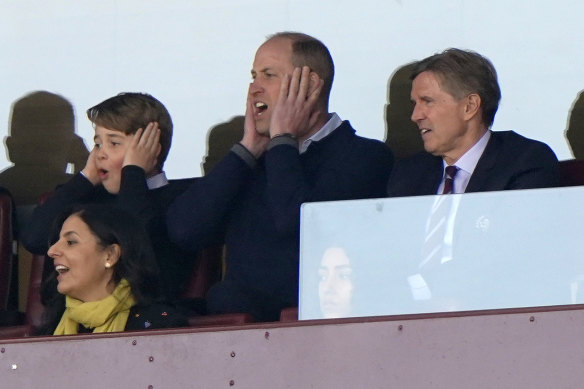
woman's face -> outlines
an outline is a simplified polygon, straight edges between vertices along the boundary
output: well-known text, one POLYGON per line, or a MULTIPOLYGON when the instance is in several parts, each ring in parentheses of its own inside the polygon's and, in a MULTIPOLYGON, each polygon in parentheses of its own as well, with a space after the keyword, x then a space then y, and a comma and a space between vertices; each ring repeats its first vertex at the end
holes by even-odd
POLYGON ((113 273, 113 266, 117 261, 115 245, 104 248, 100 245, 97 238, 82 219, 77 215, 73 214, 66 219, 61 229, 58 241, 49 248, 48 254, 54 261, 55 270, 59 273, 57 290, 61 293, 85 302, 101 300, 112 293, 116 285, 110 285, 113 273))
POLYGON ((350 316, 351 312, 351 302, 354 289, 353 278, 353 271, 348 257, 343 249, 334 247, 326 250, 323 256, 319 270, 319 289, 320 307, 324 318, 337 318, 350 316))

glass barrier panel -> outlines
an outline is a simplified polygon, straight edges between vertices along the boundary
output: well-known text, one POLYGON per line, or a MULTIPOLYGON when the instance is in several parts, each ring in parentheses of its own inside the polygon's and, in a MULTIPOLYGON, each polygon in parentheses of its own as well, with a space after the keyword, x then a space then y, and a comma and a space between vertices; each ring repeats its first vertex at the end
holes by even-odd
POLYGON ((584 187, 541 189, 332 202, 306 203, 301 208, 299 319, 311 319, 402 314, 545 306, 584 303, 584 267, 582 229, 584 222, 584 187))

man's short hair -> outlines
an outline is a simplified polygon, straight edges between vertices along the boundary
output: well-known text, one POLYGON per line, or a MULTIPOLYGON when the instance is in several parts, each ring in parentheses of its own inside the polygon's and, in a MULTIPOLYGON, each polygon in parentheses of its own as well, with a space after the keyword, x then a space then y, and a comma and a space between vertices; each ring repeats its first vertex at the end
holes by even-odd
POLYGON ((429 71, 437 76, 442 87, 456 99, 460 99, 472 93, 477 93, 481 97, 482 119, 483 123, 488 127, 492 126, 501 96, 495 68, 489 60, 476 52, 451 48, 424 59, 416 63, 411 76, 412 81, 422 72, 429 71))
POLYGON ((151 95, 143 93, 131 93, 121 93, 102 102, 92 107, 87 110, 87 116, 94 125, 98 125, 111 130, 121 131, 127 135, 136 133, 139 128, 145 129, 150 122, 157 122, 160 129, 160 138, 161 150, 158 160, 157 168, 161 170, 168 155, 171 144, 173 128, 173 124, 170 114, 162 103, 151 95))
POLYGON ((334 63, 327 47, 319 40, 309 35, 303 33, 286 31, 274 34, 268 37, 268 40, 279 38, 291 39, 292 45, 292 55, 291 62, 294 67, 298 67, 307 66, 318 75, 324 82, 322 94, 328 100, 332 86, 334 75, 334 63))

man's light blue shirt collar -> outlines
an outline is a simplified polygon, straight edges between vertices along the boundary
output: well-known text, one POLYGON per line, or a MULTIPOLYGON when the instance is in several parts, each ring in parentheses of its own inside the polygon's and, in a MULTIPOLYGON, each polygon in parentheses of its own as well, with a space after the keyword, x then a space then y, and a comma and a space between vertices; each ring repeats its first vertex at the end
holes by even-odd
POLYGON ((342 124, 342 120, 337 114, 333 112, 329 120, 322 128, 310 137, 303 142, 299 150, 300 154, 304 153, 312 142, 318 141, 326 137, 342 124))
MULTIPOLYGON (((491 131, 489 130, 453 165, 459 168, 454 183, 453 193, 464 193, 477 164, 485 149, 491 136, 491 131)), ((438 193, 441 193, 444 183, 441 183, 438 193)), ((443 160, 443 167, 449 166, 443 160)))

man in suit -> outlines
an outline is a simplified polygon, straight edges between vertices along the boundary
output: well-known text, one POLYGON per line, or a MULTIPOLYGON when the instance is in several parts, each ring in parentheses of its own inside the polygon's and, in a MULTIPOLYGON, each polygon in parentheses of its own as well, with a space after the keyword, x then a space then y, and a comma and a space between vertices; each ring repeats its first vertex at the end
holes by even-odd
POLYGON ((302 33, 284 32, 272 36, 257 49, 251 73, 253 80, 249 87, 243 137, 209 174, 193 184, 169 209, 167 222, 170 236, 175 242, 189 249, 220 243, 226 244, 226 273, 223 281, 211 288, 207 296, 207 305, 209 313, 247 312, 259 320, 278 320, 281 308, 296 305, 298 298, 300 211, 301 203, 308 202, 380 197, 384 195, 393 160, 389 147, 379 141, 358 137, 348 121, 342 121, 337 113, 328 112, 328 102, 334 74, 334 65, 328 49, 318 40, 302 33))
MULTIPOLYGON (((494 132, 490 131, 501 96, 495 69, 489 60, 474 52, 455 49, 449 49, 418 62, 413 68, 411 96, 414 107, 411 119, 417 124, 426 151, 396 163, 388 184, 389 197, 492 191, 549 187, 558 185, 558 161, 552 150, 543 143, 526 138, 512 131, 494 132)), ((428 213, 424 234, 421 238, 421 252, 418 260, 414 260, 407 279, 413 299, 420 312, 463 309, 469 305, 468 297, 478 299, 472 292, 478 290, 480 296, 488 295, 494 280, 486 276, 482 266, 492 266, 492 261, 483 257, 486 252, 494 255, 493 236, 502 234, 500 226, 490 230, 487 223, 490 213, 487 209, 474 209, 466 205, 464 196, 436 196, 428 213)), ((487 298, 486 306, 496 306, 496 302, 487 298)))
POLYGON ((551 149, 543 143, 526 138, 512 131, 494 132, 490 131, 501 95, 496 72, 490 61, 478 53, 456 49, 449 49, 418 62, 413 70, 411 97, 414 107, 411 119, 417 124, 426 151, 396 163, 388 184, 389 197, 417 195, 443 194, 446 181, 445 167, 454 166, 454 177, 452 190, 446 184, 449 193, 457 193, 550 187, 558 185, 557 158, 551 149))

